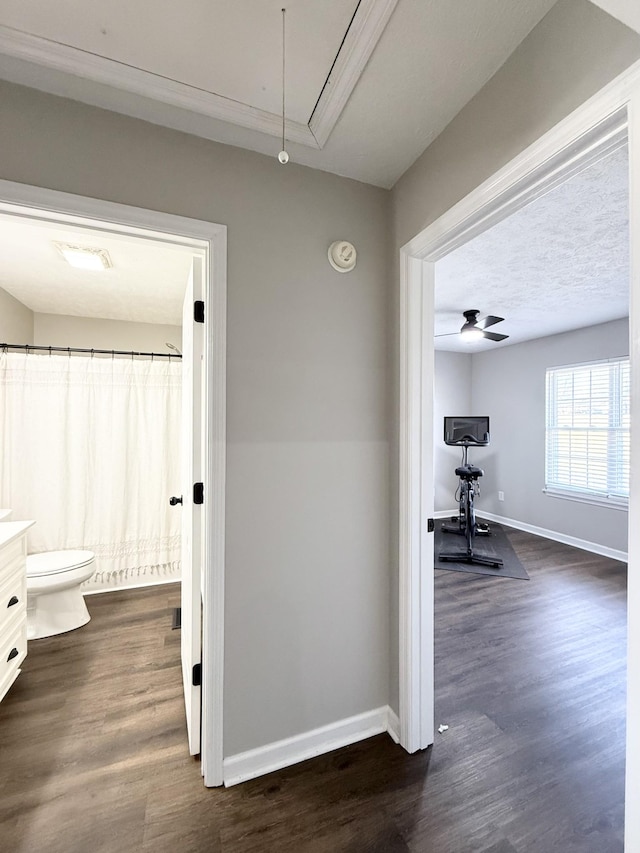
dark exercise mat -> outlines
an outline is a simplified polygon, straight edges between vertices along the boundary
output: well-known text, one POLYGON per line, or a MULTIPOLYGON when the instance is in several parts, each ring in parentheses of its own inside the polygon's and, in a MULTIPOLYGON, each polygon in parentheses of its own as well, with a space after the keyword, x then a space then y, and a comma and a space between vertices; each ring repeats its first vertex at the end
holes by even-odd
POLYGON ((454 552, 466 550, 466 541, 464 536, 453 533, 446 533, 441 530, 442 523, 451 523, 449 519, 435 519, 435 545, 434 565, 436 569, 529 580, 529 576, 518 558, 502 527, 494 522, 487 522, 491 531, 490 535, 476 535, 473 544, 474 553, 501 558, 504 566, 497 568, 465 562, 441 561, 439 557, 440 552, 454 552))

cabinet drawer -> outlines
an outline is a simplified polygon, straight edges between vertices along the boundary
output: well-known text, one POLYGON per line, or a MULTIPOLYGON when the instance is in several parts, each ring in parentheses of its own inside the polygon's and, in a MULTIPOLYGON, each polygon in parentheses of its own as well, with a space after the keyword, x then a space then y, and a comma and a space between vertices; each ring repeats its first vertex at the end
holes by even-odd
POLYGON ((2 699, 19 673, 21 664, 26 656, 27 648, 26 624, 23 619, 23 623, 16 627, 13 633, 8 635, 0 644, 0 700, 2 699))
POLYGON ((4 635, 6 627, 12 624, 25 614, 27 597, 26 582, 26 571, 23 563, 14 568, 13 573, 0 581, 0 637, 4 635))

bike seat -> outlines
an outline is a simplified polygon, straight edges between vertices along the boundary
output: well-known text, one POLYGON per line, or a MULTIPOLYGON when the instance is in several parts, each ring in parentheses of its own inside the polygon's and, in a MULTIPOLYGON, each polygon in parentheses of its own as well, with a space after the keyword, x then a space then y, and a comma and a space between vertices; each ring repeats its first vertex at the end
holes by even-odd
POLYGON ((477 479, 483 475, 483 470, 478 467, 471 465, 467 465, 465 466, 460 466, 455 469, 455 474, 462 479, 468 480, 477 479))

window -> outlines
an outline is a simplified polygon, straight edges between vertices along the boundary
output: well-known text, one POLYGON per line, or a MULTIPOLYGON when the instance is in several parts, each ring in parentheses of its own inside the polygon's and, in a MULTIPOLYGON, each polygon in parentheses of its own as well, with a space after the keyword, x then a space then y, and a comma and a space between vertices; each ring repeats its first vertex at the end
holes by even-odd
POLYGON ((629 358, 547 369, 546 381, 547 416, 546 431, 546 488, 547 492, 591 500, 626 504, 629 490, 630 424, 630 379, 629 358))

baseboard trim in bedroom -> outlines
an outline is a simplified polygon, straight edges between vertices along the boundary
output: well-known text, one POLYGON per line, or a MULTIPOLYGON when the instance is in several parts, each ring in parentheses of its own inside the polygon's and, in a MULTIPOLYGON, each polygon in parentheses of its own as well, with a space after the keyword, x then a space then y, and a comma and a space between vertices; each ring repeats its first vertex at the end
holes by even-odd
MULTIPOLYGON (((480 510, 478 516, 489 521, 507 526, 580 549, 626 563, 629 557, 626 552, 558 532, 533 525, 513 519, 480 510)), ((434 513, 434 517, 439 519, 457 516, 458 510, 443 510, 434 513)))
POLYGON ((224 784, 228 787, 335 750, 384 732, 388 732, 394 741, 398 742, 399 721, 397 716, 387 705, 380 708, 344 719, 328 725, 314 729, 296 736, 271 743, 224 759, 224 784))
POLYGON ((626 563, 628 559, 628 553, 600 544, 529 524, 520 521, 481 511, 477 514, 482 518, 539 536, 593 553, 626 563))

